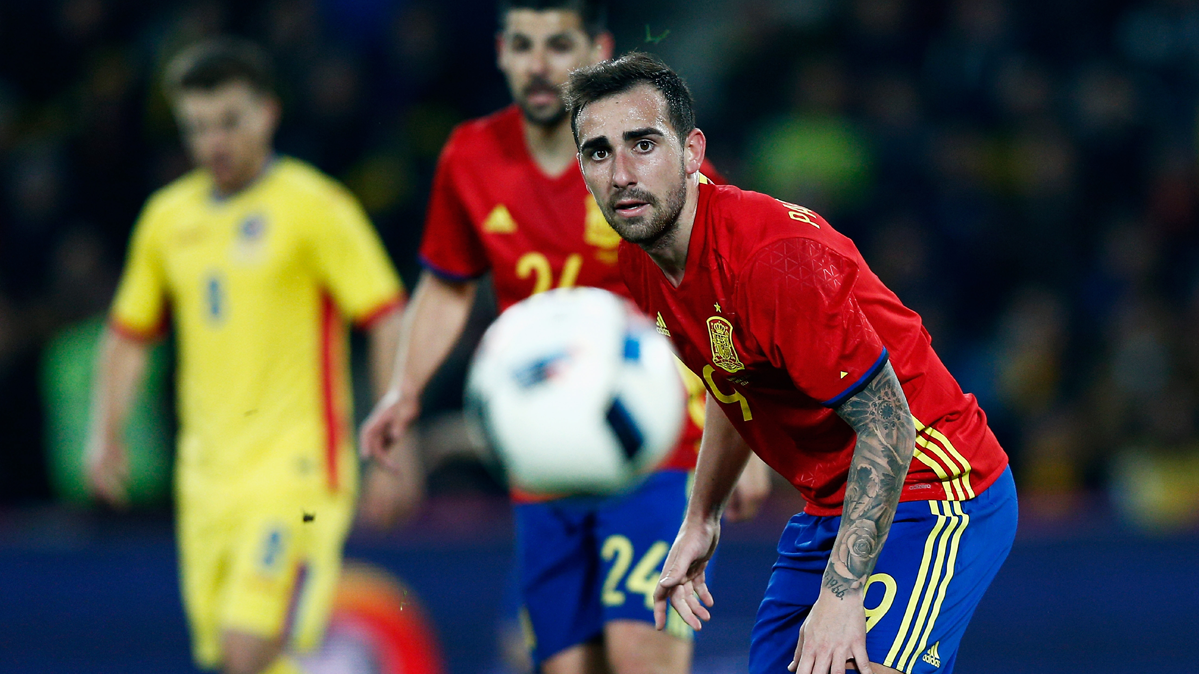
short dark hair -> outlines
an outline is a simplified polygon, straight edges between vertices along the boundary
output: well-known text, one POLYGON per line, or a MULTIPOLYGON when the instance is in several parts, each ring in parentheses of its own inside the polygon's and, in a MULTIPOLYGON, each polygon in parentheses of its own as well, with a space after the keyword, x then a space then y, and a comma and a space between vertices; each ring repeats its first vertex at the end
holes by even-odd
POLYGON ((524 9, 536 11, 550 11, 554 10, 574 12, 579 15, 584 30, 593 38, 602 33, 607 31, 607 17, 606 4, 597 0, 499 0, 497 14, 500 24, 500 31, 504 29, 504 23, 508 12, 513 10, 524 9))
POLYGON ((625 92, 640 84, 648 84, 663 94, 667 104, 670 121, 682 143, 695 127, 694 100, 684 80, 660 59, 648 53, 633 51, 615 60, 607 61, 573 71, 568 82, 565 96, 570 114, 572 132, 578 145, 578 133, 577 120, 583 108, 594 101, 625 92))
POLYGON ((240 38, 220 37, 207 40, 191 45, 175 56, 168 65, 164 79, 164 89, 170 97, 186 91, 209 91, 233 82, 243 82, 259 93, 274 94, 274 71, 269 54, 255 43, 240 38))

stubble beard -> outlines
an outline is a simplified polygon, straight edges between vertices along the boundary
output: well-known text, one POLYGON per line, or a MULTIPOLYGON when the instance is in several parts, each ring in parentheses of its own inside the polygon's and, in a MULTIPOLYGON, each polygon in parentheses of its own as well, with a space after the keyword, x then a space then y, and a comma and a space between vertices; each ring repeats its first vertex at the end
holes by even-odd
POLYGON ((686 200, 686 173, 680 170, 680 180, 676 188, 669 193, 663 201, 651 194, 635 188, 619 192, 611 197, 602 209, 606 219, 612 227, 624 240, 650 251, 661 248, 670 244, 677 229, 677 222, 686 200), (652 207, 649 215, 625 219, 616 218, 615 203, 626 198, 633 198, 644 201, 652 207))
POLYGON ((552 129, 557 127, 565 121, 567 115, 567 111, 561 95, 561 88, 552 84, 543 78, 534 78, 524 89, 520 96, 515 97, 525 120, 534 125, 546 129, 552 129), (545 92, 551 90, 555 93, 556 99, 553 107, 536 109, 528 101, 528 96, 538 91, 545 92))
POLYGON ((539 111, 535 110, 523 100, 519 104, 524 118, 530 123, 538 127, 546 129, 552 129, 557 127, 565 121, 567 113, 564 105, 560 102, 551 110, 543 110, 539 111))

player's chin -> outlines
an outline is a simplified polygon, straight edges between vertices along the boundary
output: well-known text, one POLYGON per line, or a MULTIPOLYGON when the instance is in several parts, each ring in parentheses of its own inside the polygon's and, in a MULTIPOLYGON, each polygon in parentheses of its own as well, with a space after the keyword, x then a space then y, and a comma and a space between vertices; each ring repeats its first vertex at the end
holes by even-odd
POLYGON ((622 238, 631 243, 639 243, 646 233, 646 225, 644 216, 638 216, 626 218, 617 213, 608 218, 609 223, 612 227, 622 238))
POLYGON ((555 127, 566 118, 566 110, 560 101, 555 103, 547 104, 531 104, 527 100, 522 103, 521 107, 525 117, 530 123, 544 127, 555 127))
POLYGON ((620 224, 616 222, 611 223, 615 231, 627 242, 637 245, 642 245, 654 243, 661 239, 663 233, 661 229, 653 226, 653 222, 643 216, 638 216, 620 224))

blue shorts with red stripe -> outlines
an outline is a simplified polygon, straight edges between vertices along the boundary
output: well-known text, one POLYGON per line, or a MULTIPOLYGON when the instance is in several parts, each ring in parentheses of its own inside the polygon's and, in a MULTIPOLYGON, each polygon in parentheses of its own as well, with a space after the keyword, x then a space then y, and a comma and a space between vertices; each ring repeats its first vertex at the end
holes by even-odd
MULTIPOLYGON (((637 488, 624 495, 607 498, 574 497, 539 503, 520 504, 516 508, 517 540, 517 564, 522 604, 521 619, 534 662, 538 665, 569 647, 599 638, 607 621, 630 620, 653 623, 652 596, 669 548, 679 530, 685 510, 690 472, 668 469, 650 475, 637 488)), ((691 629, 671 610, 666 630, 681 638, 692 639, 691 629)))
MULTIPOLYGON (((888 536, 866 590, 867 650, 871 661, 911 674, 949 674, 953 670, 960 641, 979 601, 1010 551, 1015 535, 1018 513, 1015 486, 1009 468, 986 490, 969 501, 916 501, 900 503, 888 536)), ((822 579, 839 526, 841 517, 819 517, 800 513, 791 518, 780 539, 777 560, 751 636, 749 672, 782 674, 793 658, 799 630, 820 592, 822 579)))

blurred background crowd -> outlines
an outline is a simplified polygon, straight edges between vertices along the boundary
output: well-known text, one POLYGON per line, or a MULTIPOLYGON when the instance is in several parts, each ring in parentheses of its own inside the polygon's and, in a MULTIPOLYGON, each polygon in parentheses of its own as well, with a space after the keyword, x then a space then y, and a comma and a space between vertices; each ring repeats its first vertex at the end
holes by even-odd
MULTIPOLYGON (((609 10, 619 52, 639 47, 658 53, 689 79, 714 160, 735 184, 810 206, 855 239, 878 275, 923 316, 938 350, 965 389, 977 395, 1014 463, 1030 514, 1073 518, 1109 496, 1130 519, 1153 527, 1185 527, 1199 521, 1199 177, 1196 141, 1199 76, 1199 3, 999 0, 754 0, 736 3, 701 0, 687 3, 616 1, 609 10)), ((203 36, 230 31, 260 40, 276 58, 285 112, 277 146, 343 180, 365 204, 405 279, 412 284, 426 198, 438 151, 453 125, 507 104, 507 92, 494 65, 495 7, 489 1, 277 0, 259 2, 106 0, 0 3, 0 430, 0 504, 82 499, 77 467, 94 336, 111 296, 132 224, 146 196, 188 169, 160 83, 163 62, 184 45, 203 36)), ((163 503, 169 471, 169 344, 139 421, 143 501, 163 503)), ((436 413, 459 404, 452 372, 428 406, 436 413)))
MULTIPOLYGON (((1075 0, 616 0, 608 4, 617 50, 655 51, 689 80, 714 164, 734 183, 813 208, 857 242, 874 271, 924 318, 937 350, 965 389, 978 396, 1013 463, 1021 495, 1022 537, 967 636, 976 646, 967 671, 1038 672, 1059 659, 1067 638, 1091 655, 1086 671, 1121 671, 1127 644, 1175 633, 1185 640, 1198 588, 1184 583, 1159 600, 1145 601, 1141 576, 1195 554, 1199 504, 1199 2, 1075 0)), ((173 422, 170 341, 158 347, 132 429, 133 495, 142 519, 89 515, 80 466, 95 345, 139 208, 150 193, 189 169, 160 82, 166 59, 197 38, 230 31, 260 41, 275 57, 284 112, 277 147, 341 179, 363 201, 409 287, 417 277, 416 251, 436 155, 454 125, 508 104, 508 93, 494 64, 495 6, 490 0, 0 0, 0 664, 22 643, 33 671, 85 671, 38 664, 51 654, 93 663, 109 652, 113 671, 185 671, 186 643, 175 589, 168 517, 173 422), (147 636, 133 651, 120 650, 132 630, 147 636)), ((453 672, 488 671, 495 617, 501 614, 511 530, 502 489, 468 452, 456 418, 470 345, 495 311, 483 292, 466 339, 426 396, 422 446, 432 470, 429 505, 413 527, 377 538, 351 538, 351 555, 383 560, 427 599, 453 672)), ((729 528, 725 565, 724 623, 698 643, 699 672, 736 671, 743 665, 710 666, 712 652, 742 655, 781 520, 798 508, 793 491, 781 486, 758 529, 729 528)), ((369 409, 363 362, 358 362, 358 414, 369 409)))

